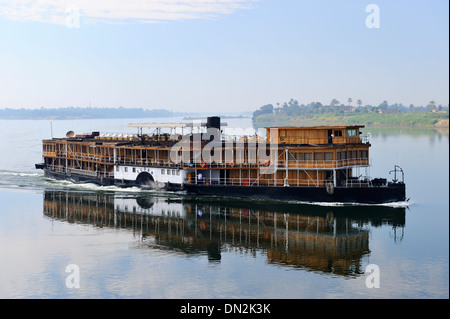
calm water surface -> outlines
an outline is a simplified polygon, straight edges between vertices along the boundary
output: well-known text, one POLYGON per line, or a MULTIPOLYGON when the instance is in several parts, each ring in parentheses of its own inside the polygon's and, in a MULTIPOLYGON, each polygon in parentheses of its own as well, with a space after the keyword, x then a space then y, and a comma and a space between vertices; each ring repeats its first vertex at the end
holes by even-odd
MULTIPOLYGON (((405 170, 408 204, 377 206, 308 205, 301 203, 261 202, 220 198, 194 198, 178 194, 165 194, 148 191, 74 184, 46 179, 33 165, 41 161, 41 140, 51 136, 50 121, 0 121, 1 142, 0 175, 0 298, 411 298, 449 298, 449 292, 449 219, 449 131, 400 129, 364 129, 370 135, 372 164, 371 177, 390 177, 389 172, 396 163, 405 170), (365 269, 370 264, 378 265, 380 272, 380 288, 367 289, 365 269), (76 264, 80 272, 80 287, 69 289, 65 281, 71 273, 66 271, 66 266, 76 264)), ((144 121, 137 120, 98 120, 52 121, 53 137, 62 137, 69 129, 79 133, 94 131, 136 133, 126 127, 127 123, 144 121)), ((251 128, 249 120, 227 120, 231 127, 251 128)), ((170 123, 180 119, 161 119, 170 123)))

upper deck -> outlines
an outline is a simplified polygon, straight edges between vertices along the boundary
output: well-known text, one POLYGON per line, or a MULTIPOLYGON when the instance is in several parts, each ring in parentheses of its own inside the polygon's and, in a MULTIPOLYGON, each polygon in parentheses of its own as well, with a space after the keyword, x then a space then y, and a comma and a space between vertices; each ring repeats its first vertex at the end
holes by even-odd
POLYGON ((301 127, 264 127, 267 131, 267 140, 272 143, 285 144, 307 144, 311 145, 318 144, 359 144, 367 142, 366 138, 361 136, 360 128, 364 128, 364 125, 345 125, 341 126, 323 126, 301 127))

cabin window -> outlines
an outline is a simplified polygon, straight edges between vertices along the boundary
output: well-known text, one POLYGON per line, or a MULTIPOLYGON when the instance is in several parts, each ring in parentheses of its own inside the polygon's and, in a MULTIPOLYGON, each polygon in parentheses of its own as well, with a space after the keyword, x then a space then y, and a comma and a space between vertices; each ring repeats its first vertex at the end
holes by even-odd
POLYGON ((124 170, 126 172, 128 172, 128 167, 125 167, 124 170))
POLYGON ((171 175, 171 170, 169 168, 167 171, 167 175, 171 175))
POLYGON ((134 173, 136 172, 136 168, 134 166, 132 169, 133 174, 134 173))
POLYGON ((357 136, 357 130, 355 129, 350 129, 352 130, 348 130, 347 135, 350 136, 357 136))
POLYGON ((304 153, 304 160, 307 161, 312 161, 312 153, 304 153))
POLYGON ((352 152, 353 159, 357 159, 358 158, 357 155, 357 151, 355 150, 353 151, 352 152))
POLYGON ((116 170, 118 173, 119 169, 119 166, 116 166, 116 170))
POLYGON ((334 130, 334 134, 335 138, 337 136, 342 136, 342 130, 336 130, 335 132, 334 130))
POLYGON ((346 151, 342 151, 341 154, 341 159, 344 160, 346 159, 346 151))
POLYGON ((293 154, 295 155, 295 160, 298 161, 303 161, 303 153, 297 153, 293 154))
POLYGON ((336 152, 336 154, 337 160, 341 160, 341 152, 336 152))
POLYGON ((164 175, 165 175, 165 169, 161 169, 161 174, 164 175))
POLYGON ((180 175, 180 171, 178 169, 176 172, 176 175, 180 176, 178 175, 180 175))
POLYGON ((326 152, 325 151, 324 156, 325 161, 332 161, 333 159, 333 153, 331 152, 326 152))
POLYGON ((174 170, 172 170, 172 175, 176 175, 176 171, 174 170))
POLYGON ((322 152, 318 153, 314 153, 314 160, 317 161, 322 161, 324 158, 324 153, 320 153, 322 152))

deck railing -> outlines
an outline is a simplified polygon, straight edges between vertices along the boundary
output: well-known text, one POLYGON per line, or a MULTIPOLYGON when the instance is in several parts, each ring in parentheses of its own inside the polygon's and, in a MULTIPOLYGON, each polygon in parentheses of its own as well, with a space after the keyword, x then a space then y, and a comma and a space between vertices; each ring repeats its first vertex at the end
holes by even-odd
MULTIPOLYGON (((293 186, 322 187, 326 186, 329 183, 333 183, 333 181, 329 179, 314 179, 313 177, 301 179, 280 179, 258 178, 208 178, 195 176, 190 179, 186 179, 184 182, 189 184, 208 185, 238 186, 278 186, 276 187, 284 186, 288 187, 293 186)), ((360 179, 351 178, 347 180, 340 180, 336 186, 343 187, 369 187, 373 185, 368 178, 360 179)))
MULTIPOLYGON (((212 163, 205 162, 175 163, 171 161, 145 159, 139 158, 134 159, 119 157, 114 158, 114 156, 97 154, 74 153, 66 152, 44 152, 43 156, 50 157, 59 157, 74 160, 79 160, 109 164, 137 166, 173 167, 180 168, 207 169, 242 168, 264 168, 266 167, 282 169, 286 167, 286 162, 284 158, 273 162, 263 162, 259 161, 255 162, 243 162, 243 163, 231 161, 230 162, 212 163)), ((327 169, 362 166, 369 166, 370 162, 368 158, 350 158, 339 160, 304 160, 298 161, 291 158, 287 163, 287 168, 312 169, 327 169)))
MULTIPOLYGON (((281 179, 267 178, 262 175, 256 178, 237 177, 215 178, 211 178, 204 176, 195 175, 187 178, 182 182, 190 184, 208 185, 243 186, 287 186, 285 187, 294 186, 323 187, 327 185, 327 183, 333 183, 332 179, 320 179, 309 176, 306 178, 297 178, 281 179)), ((74 168, 67 168, 64 166, 51 165, 48 169, 53 172, 68 174, 69 175, 74 174, 92 177, 114 178, 114 172, 106 172, 86 170, 74 168)), ((373 185, 368 177, 359 178, 354 178, 342 179, 338 180, 336 186, 345 187, 369 187, 373 185)))
MULTIPOLYGON (((81 160, 93 162, 99 162, 109 164, 114 164, 136 166, 174 167, 181 168, 211 169, 218 168, 263 168, 268 166, 272 167, 276 166, 279 170, 286 167, 286 162, 283 158, 272 163, 268 162, 245 162, 241 163, 232 161, 228 162, 212 163, 205 162, 175 163, 171 161, 144 159, 132 159, 120 157, 107 156, 77 153, 55 152, 44 152, 44 156, 49 157, 60 157, 75 160, 81 160)), ((292 159, 287 162, 287 168, 312 169, 329 169, 356 166, 370 166, 370 161, 366 158, 351 158, 340 160, 309 160, 297 161, 292 159)))
POLYGON ((101 177, 105 178, 114 177, 114 172, 95 171, 79 169, 75 168, 66 168, 65 166, 57 165, 52 165, 48 167, 48 170, 53 172, 60 173, 68 174, 69 175, 74 174, 92 177, 101 177))

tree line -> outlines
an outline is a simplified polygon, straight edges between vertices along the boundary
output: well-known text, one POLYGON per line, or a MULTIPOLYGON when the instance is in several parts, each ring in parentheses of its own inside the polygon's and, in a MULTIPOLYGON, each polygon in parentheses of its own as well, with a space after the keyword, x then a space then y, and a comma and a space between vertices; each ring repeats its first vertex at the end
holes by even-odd
POLYGON ((120 107, 116 108, 106 107, 100 108, 86 107, 82 108, 78 107, 46 108, 41 107, 36 109, 27 109, 23 108, 17 109, 8 108, 0 109, 0 119, 75 119, 124 118, 137 118, 162 117, 183 116, 188 114, 186 113, 180 113, 162 109, 158 109, 146 110, 142 108, 130 108, 120 107))
POLYGON ((389 104, 386 100, 377 105, 364 104, 362 100, 358 99, 355 104, 352 104, 353 100, 352 98, 347 98, 347 104, 342 103, 336 99, 332 99, 330 103, 325 105, 320 102, 313 102, 306 104, 300 104, 296 99, 290 99, 290 101, 282 104, 276 102, 276 106, 269 104, 262 106, 257 110, 253 112, 253 121, 259 116, 265 114, 278 114, 288 116, 292 116, 307 117, 316 114, 342 115, 346 113, 360 113, 390 113, 413 112, 432 112, 447 111, 448 113, 449 106, 437 105, 436 101, 431 101, 425 106, 416 106, 412 104, 406 106, 400 103, 389 104))

